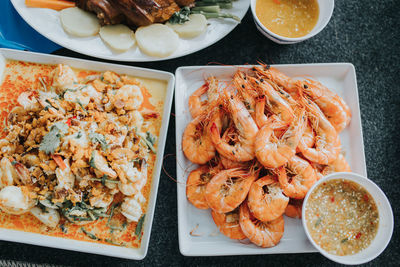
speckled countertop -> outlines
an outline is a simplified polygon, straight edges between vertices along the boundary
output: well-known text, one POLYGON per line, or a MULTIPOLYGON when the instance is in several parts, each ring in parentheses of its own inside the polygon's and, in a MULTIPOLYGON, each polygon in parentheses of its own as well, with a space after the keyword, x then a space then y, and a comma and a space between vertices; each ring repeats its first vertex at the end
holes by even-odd
MULTIPOLYGON (((133 63, 130 65, 159 69, 175 73, 176 67, 188 65, 204 65, 210 62, 218 62, 226 64, 256 63, 258 59, 268 63, 290 64, 299 63, 352 62, 356 68, 368 174, 371 179, 378 184, 387 195, 392 205, 395 217, 395 229, 391 242, 383 254, 368 264, 386 266, 398 264, 400 257, 400 231, 398 227, 400 198, 400 87, 399 83, 400 71, 400 24, 399 1, 393 0, 370 1, 348 0, 337 0, 331 21, 325 29, 315 37, 302 43, 293 45, 278 45, 268 40, 256 30, 249 11, 241 24, 233 32, 213 46, 191 55, 173 60, 151 63, 133 63)), ((166 175, 162 174, 160 181, 158 196, 149 249, 147 256, 143 261, 134 261, 8 242, 0 241, 0 259, 64 265, 106 265, 110 266, 141 265, 149 266, 158 265, 266 265, 270 266, 295 265, 299 266, 310 265, 335 265, 318 253, 252 256, 216 257, 185 257, 180 254, 178 244, 176 186, 166 175)), ((175 119, 171 116, 165 154, 175 154, 175 119)), ((175 159, 171 156, 163 163, 170 174, 175 175, 175 159)), ((62 48, 55 54, 84 58, 88 58, 62 48)))

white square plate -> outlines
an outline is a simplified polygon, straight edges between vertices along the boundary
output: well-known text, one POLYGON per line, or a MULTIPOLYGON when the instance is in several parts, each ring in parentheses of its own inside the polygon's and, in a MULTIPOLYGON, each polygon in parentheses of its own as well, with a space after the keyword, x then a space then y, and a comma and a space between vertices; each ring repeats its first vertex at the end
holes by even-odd
MULTIPOLYGON (((181 140, 185 127, 192 118, 188 110, 188 99, 191 94, 204 83, 204 78, 214 75, 221 80, 229 80, 239 66, 194 66, 177 68, 176 75, 175 102, 176 122, 177 170, 178 186, 177 184, 179 244, 181 253, 186 256, 248 255, 253 254, 298 253, 316 252, 316 250, 307 239, 300 220, 285 217, 285 230, 284 235, 279 244, 272 248, 261 248, 251 244, 244 244, 226 237, 220 234, 212 219, 210 210, 201 210, 196 208, 187 201, 185 184, 188 173, 197 167, 186 159, 182 151, 181 140), (196 228, 196 236, 189 235, 191 231, 196 228)), ((323 64, 275 65, 273 66, 292 77, 308 77, 318 80, 341 96, 352 110, 352 119, 349 126, 340 134, 343 149, 346 153, 346 158, 353 172, 366 176, 366 168, 357 86, 354 66, 349 63, 329 63, 323 64)), ((252 66, 240 66, 248 68, 252 66)))
POLYGON ((65 57, 20 51, 7 49, 0 49, 0 77, 2 78, 6 59, 17 60, 46 64, 57 64, 62 63, 77 68, 104 72, 103 71, 110 70, 120 74, 125 74, 137 77, 149 78, 167 81, 166 95, 164 101, 164 107, 162 117, 162 123, 160 131, 157 155, 152 180, 151 191, 144 223, 143 233, 141 247, 136 249, 75 240, 71 239, 49 236, 33 233, 4 229, 0 228, 0 239, 4 240, 44 246, 111 256, 132 259, 141 260, 146 256, 149 244, 150 235, 155 207, 160 174, 163 157, 173 95, 174 85, 174 75, 167 72, 141 68, 112 64, 65 57))

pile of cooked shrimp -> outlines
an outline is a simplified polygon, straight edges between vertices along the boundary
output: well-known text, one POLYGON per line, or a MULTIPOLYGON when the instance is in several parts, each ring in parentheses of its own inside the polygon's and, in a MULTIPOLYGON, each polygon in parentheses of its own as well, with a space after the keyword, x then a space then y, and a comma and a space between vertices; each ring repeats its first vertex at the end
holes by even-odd
POLYGON ((200 166, 188 175, 186 187, 187 200, 199 209, 211 209, 212 217, 220 232, 232 239, 241 240, 247 238, 253 243, 262 247, 271 247, 278 244, 284 233, 284 215, 295 218, 301 218, 302 201, 310 188, 317 180, 329 173, 339 171, 351 171, 341 151, 339 133, 350 123, 351 111, 342 98, 317 81, 307 79, 295 80, 266 64, 236 71, 231 82, 220 82, 214 77, 208 78, 205 84, 194 92, 189 99, 189 109, 193 119, 187 126, 182 137, 182 148, 187 159, 200 166))
POLYGON ((142 215, 146 199, 141 193, 147 181, 149 156, 155 150, 156 137, 149 130, 150 121, 159 114, 140 108, 144 99, 139 82, 135 79, 108 71, 97 75, 93 75, 78 79, 75 73, 69 66, 60 64, 53 71, 50 76, 40 77, 37 90, 31 90, 21 93, 18 98, 18 105, 10 112, 6 124, 7 136, 0 141, 0 209, 4 212, 17 215, 30 212, 49 227, 56 227, 60 221, 65 219, 74 224, 83 224, 92 222, 106 217, 110 218, 109 210, 113 205, 113 211, 122 213, 128 221, 137 222, 142 215), (115 199, 123 200, 116 204, 115 199))

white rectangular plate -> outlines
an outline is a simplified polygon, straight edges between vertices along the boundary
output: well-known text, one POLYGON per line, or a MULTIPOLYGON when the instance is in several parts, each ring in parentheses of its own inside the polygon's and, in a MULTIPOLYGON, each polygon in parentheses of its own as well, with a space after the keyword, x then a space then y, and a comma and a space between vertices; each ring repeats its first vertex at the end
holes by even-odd
POLYGON ((152 180, 151 191, 144 224, 141 247, 136 249, 95 243, 62 238, 6 229, 0 229, 0 239, 4 240, 44 246, 97 254, 138 260, 142 259, 146 256, 149 244, 150 235, 155 206, 161 168, 172 102, 174 86, 174 75, 170 73, 161 71, 99 62, 49 55, 6 49, 0 49, 0 77, 2 78, 6 59, 19 60, 44 64, 57 64, 62 63, 77 68, 105 72, 103 71, 110 70, 120 74, 125 74, 137 77, 148 78, 163 80, 168 82, 166 95, 164 101, 164 107, 162 117, 162 123, 160 131, 157 155, 152 180))
MULTIPOLYGON (((177 69, 176 74, 175 102, 176 122, 177 166, 178 227, 179 231, 179 246, 182 254, 188 256, 248 255, 255 254, 296 253, 316 252, 316 250, 307 239, 300 220, 285 217, 285 231, 283 237, 278 245, 272 248, 261 248, 251 244, 244 244, 226 237, 220 234, 212 219, 210 210, 201 210, 196 208, 187 201, 185 184, 188 173, 197 167, 186 159, 182 151, 181 142, 183 131, 192 118, 188 110, 188 99, 191 94, 204 83, 204 78, 214 75, 221 80, 229 80, 239 66, 198 66, 199 67, 182 67, 177 69), (196 228, 196 236, 189 235, 191 231, 196 228)), ((278 69, 291 77, 309 77, 319 81, 343 97, 352 110, 352 119, 349 126, 340 134, 343 149, 353 172, 366 176, 366 169, 359 104, 356 78, 354 66, 348 63, 329 63, 322 64, 273 65, 278 69)), ((251 66, 240 66, 249 68, 251 66)))

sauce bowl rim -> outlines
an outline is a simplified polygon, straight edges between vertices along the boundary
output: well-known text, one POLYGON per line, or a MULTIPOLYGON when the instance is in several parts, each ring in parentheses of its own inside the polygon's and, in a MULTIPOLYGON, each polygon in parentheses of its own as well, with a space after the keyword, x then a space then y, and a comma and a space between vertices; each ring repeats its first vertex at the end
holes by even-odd
POLYGON ((324 24, 322 24, 318 30, 311 34, 311 33, 306 34, 305 36, 292 38, 290 37, 285 37, 277 34, 271 31, 263 25, 257 16, 255 11, 256 5, 257 0, 251 0, 250 6, 251 8, 251 12, 255 21, 259 26, 262 31, 280 41, 290 41, 295 43, 298 42, 306 40, 316 35, 322 31, 326 26, 329 22, 332 16, 334 8, 335 5, 334 0, 331 0, 332 4, 326 21, 324 24))
MULTIPOLYGON (((322 178, 318 181, 311 187, 303 201, 302 216, 302 224, 307 237, 312 244, 322 255, 331 260, 342 264, 351 265, 357 265, 365 263, 371 261, 380 255, 385 249, 389 243, 393 234, 394 222, 393 212, 389 201, 383 191, 371 180, 366 177, 356 173, 350 172, 336 172, 326 176, 322 178), (356 260, 350 257, 359 254, 362 250, 355 254, 350 255, 340 256, 328 253, 327 251, 323 249, 314 241, 309 232, 306 222, 306 206, 310 195, 311 195, 315 188, 326 181, 333 179, 338 179, 349 180, 356 183, 361 186, 371 195, 375 202, 378 207, 376 196, 381 193, 383 201, 379 204, 388 210, 390 215, 388 219, 391 228, 385 231, 390 231, 389 238, 387 238, 382 246, 366 257, 360 260, 356 260), (369 184, 377 190, 377 192, 373 193, 365 188, 365 184, 369 184)), ((382 226, 381 221, 378 226, 378 235, 379 230, 382 226)))

